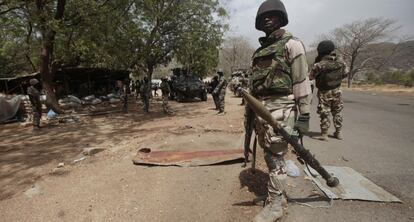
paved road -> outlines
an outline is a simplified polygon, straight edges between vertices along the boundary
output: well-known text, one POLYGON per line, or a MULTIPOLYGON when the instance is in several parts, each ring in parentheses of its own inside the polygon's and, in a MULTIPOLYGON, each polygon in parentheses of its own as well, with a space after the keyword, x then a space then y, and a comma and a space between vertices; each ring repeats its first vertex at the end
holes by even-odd
MULTIPOLYGON (((401 199, 405 204, 385 204, 362 202, 337 201, 331 211, 323 210, 319 213, 309 211, 309 214, 303 214, 302 207, 294 207, 293 214, 296 218, 291 221, 310 221, 310 219, 326 221, 344 221, 348 220, 355 221, 410 221, 414 220, 414 118, 414 97, 378 94, 370 92, 360 92, 344 91, 344 98, 344 142, 332 139, 327 142, 318 141, 308 138, 306 140, 307 145, 317 156, 320 161, 327 165, 347 166, 356 170, 377 184, 401 199), (300 214, 308 216, 301 219, 300 214)), ((319 118, 316 113, 312 113, 311 131, 319 133, 319 118)), ((316 110, 316 98, 314 104, 316 110)))

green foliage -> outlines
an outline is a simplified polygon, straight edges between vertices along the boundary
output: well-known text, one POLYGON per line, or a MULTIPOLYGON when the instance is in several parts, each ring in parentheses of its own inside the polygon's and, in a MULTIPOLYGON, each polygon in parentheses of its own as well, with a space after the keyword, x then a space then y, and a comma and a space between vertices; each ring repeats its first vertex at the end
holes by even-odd
POLYGON ((373 83, 378 85, 387 84, 391 84, 400 85, 408 87, 413 87, 414 83, 414 70, 413 70, 406 72, 396 71, 381 73, 377 73, 371 72, 366 74, 366 83, 373 83))
POLYGON ((45 30, 50 31, 55 34, 51 44, 53 44, 50 65, 57 62, 63 67, 83 66, 88 67, 102 67, 114 69, 128 69, 138 73, 147 73, 150 77, 154 68, 168 63, 175 57, 184 65, 203 76, 217 65, 217 50, 222 41, 222 37, 225 27, 216 18, 226 16, 226 12, 219 4, 217 0, 194 1, 190 0, 110 0, 78 0, 66 1, 63 19, 56 19, 56 8, 57 0, 41 2, 45 3, 40 11, 35 1, 23 1, 12 0, 0 6, 0 76, 12 76, 19 73, 32 72, 40 67, 40 53, 45 30))

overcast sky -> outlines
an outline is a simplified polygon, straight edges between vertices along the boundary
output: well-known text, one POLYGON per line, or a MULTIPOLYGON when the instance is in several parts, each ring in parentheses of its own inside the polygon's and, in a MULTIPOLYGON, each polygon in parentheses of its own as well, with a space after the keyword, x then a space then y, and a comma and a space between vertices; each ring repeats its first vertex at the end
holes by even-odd
MULTIPOLYGON (((399 35, 410 36, 414 36, 414 0, 283 0, 287 9, 290 23, 286 28, 295 36, 301 39, 307 46, 315 41, 319 34, 326 33, 335 28, 356 20, 374 17, 383 17, 398 20, 398 25, 403 26, 399 31, 399 35)), ((229 14, 229 18, 230 30, 226 36, 245 36, 255 47, 258 46, 257 38, 264 35, 263 32, 257 31, 254 26, 256 13, 263 0, 220 0, 225 6, 229 14)))

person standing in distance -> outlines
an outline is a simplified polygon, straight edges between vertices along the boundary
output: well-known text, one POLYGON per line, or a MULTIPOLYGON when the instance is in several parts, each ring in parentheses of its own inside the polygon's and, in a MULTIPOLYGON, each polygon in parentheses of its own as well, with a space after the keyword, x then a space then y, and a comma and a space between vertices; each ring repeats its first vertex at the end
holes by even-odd
POLYGON ((321 135, 315 138, 317 139, 326 141, 328 138, 328 131, 330 124, 329 115, 332 114, 335 131, 333 135, 336 139, 342 140, 343 136, 341 131, 343 119, 341 112, 343 108, 342 93, 340 89, 342 80, 347 77, 347 66, 339 56, 335 52, 335 46, 333 42, 328 40, 326 40, 319 43, 317 48, 318 54, 315 60, 315 62, 309 76, 311 80, 315 79, 318 90, 317 96, 319 101, 318 103, 317 112, 320 117, 320 121, 321 135))

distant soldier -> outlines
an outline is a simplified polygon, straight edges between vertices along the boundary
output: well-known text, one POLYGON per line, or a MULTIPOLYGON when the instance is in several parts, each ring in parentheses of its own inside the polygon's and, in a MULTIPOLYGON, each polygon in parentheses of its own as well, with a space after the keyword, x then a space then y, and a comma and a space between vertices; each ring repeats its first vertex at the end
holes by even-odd
POLYGON ((33 129, 40 129, 40 123, 42 112, 42 105, 40 99, 40 92, 38 88, 39 88, 39 81, 36 79, 34 78, 29 80, 30 85, 27 89, 27 93, 29 96, 30 101, 32 105, 33 117, 33 129))
POLYGON ((126 113, 127 111, 128 113, 128 95, 131 93, 130 88, 130 82, 129 78, 126 78, 123 82, 121 88, 121 99, 123 103, 123 106, 122 111, 126 113))
POLYGON ((318 54, 310 74, 310 79, 315 79, 318 90, 317 94, 319 101, 317 109, 317 113, 320 115, 321 123, 320 121, 321 135, 316 139, 327 140, 328 131, 330 124, 329 115, 332 114, 334 126, 335 128, 334 137, 342 141, 343 137, 341 132, 343 119, 341 112, 343 108, 342 93, 340 89, 341 83, 344 78, 347 77, 347 70, 345 63, 335 54, 335 44, 331 41, 327 40, 319 43, 317 48, 318 54))
POLYGON ((225 96, 227 84, 227 80, 225 79, 224 74, 222 70, 220 70, 217 72, 218 76, 218 84, 215 88, 213 92, 213 96, 216 95, 218 99, 217 103, 219 112, 217 113, 220 115, 224 115, 225 113, 224 111, 225 107, 225 96))
POLYGON ((170 91, 171 91, 170 88, 167 78, 163 78, 161 79, 162 81, 160 86, 162 93, 162 105, 164 113, 168 114, 169 113, 171 112, 169 108, 168 102, 170 91))
POLYGON ((215 107, 216 110, 219 110, 218 99, 218 95, 217 95, 213 93, 215 89, 219 83, 218 79, 218 75, 215 75, 209 85, 209 93, 211 93, 213 98, 213 100, 215 107))
POLYGON ((138 99, 140 93, 140 89, 141 85, 142 84, 140 80, 136 80, 135 85, 135 89, 136 99, 138 99))
POLYGON ((148 113, 149 111, 149 96, 150 90, 149 81, 147 77, 144 77, 144 80, 142 84, 141 83, 140 92, 140 96, 143 103, 143 108, 145 113, 148 113))

